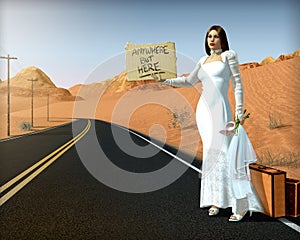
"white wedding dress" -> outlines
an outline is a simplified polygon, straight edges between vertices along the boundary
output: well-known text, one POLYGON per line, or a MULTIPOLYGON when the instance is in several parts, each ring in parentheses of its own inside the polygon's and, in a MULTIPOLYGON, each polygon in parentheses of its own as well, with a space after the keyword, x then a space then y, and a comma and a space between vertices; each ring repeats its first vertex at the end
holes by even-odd
POLYGON ((232 121, 232 112, 230 108, 228 97, 228 91, 229 83, 231 76, 235 95, 236 104, 235 115, 239 117, 243 117, 243 88, 239 70, 236 52, 229 50, 221 53, 222 61, 217 61, 204 63, 208 56, 202 57, 188 77, 180 77, 171 79, 167 79, 161 83, 179 87, 191 87, 199 81, 202 81, 202 93, 197 106, 196 113, 196 119, 198 128, 203 144, 203 154, 201 188, 200 207, 206 207, 214 205, 220 208, 225 208, 232 207, 232 213, 240 213, 249 210, 263 212, 262 206, 250 181, 240 181, 241 184, 236 185, 232 178, 230 167, 230 160, 227 156, 228 151, 232 138, 237 136, 225 136, 219 132, 224 129, 227 122, 232 121), (242 188, 245 182, 245 189, 251 189, 246 194, 237 196, 235 193, 235 187, 242 188))

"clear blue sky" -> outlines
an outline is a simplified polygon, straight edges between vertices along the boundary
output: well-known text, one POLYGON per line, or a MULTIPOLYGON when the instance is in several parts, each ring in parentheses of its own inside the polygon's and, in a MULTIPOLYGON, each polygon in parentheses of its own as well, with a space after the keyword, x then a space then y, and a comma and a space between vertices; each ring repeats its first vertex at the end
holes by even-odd
MULTIPOLYGON (((70 87, 76 84, 85 82, 88 76, 98 67, 103 66, 103 72, 94 79, 100 81, 117 74, 124 69, 124 45, 129 41, 138 44, 170 41, 175 42, 177 52, 196 61, 205 54, 204 47, 204 37, 207 30, 211 25, 217 24, 224 27, 228 35, 230 47, 238 53, 240 63, 260 61, 267 56, 277 58, 280 54, 293 52, 300 47, 299 26, 299 18, 297 14, 300 8, 299 0, 276 0, 222 1, 218 0, 196 1, 166 1, 162 0, 144 1, 140 0, 122 1, 96 1, 89 0, 85 1, 57 0, 50 1, 42 0, 0 0, 0 54, 16 56, 18 60, 11 61, 11 77, 23 68, 33 65, 42 69, 58 87, 70 87)), ((6 61, 0 60, 0 77, 3 81, 7 78, 6 61)))

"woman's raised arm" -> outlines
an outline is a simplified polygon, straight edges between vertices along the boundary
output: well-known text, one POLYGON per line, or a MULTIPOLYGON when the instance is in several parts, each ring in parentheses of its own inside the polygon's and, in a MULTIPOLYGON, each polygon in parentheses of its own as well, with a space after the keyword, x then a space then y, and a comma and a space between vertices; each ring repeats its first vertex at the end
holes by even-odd
POLYGON ((198 75, 198 71, 199 71, 201 67, 200 60, 196 65, 192 72, 186 77, 180 77, 168 79, 161 81, 161 79, 154 79, 160 82, 161 84, 165 84, 178 87, 191 87, 195 85, 199 80, 198 75))

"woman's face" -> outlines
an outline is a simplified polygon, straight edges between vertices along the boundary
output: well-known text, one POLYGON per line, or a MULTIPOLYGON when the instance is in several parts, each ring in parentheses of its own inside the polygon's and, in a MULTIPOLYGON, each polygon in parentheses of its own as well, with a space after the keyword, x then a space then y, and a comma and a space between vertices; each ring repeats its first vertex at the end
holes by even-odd
POLYGON ((217 31, 215 30, 211 30, 208 35, 207 37, 207 41, 209 48, 213 50, 220 49, 221 49, 221 43, 219 35, 217 31))

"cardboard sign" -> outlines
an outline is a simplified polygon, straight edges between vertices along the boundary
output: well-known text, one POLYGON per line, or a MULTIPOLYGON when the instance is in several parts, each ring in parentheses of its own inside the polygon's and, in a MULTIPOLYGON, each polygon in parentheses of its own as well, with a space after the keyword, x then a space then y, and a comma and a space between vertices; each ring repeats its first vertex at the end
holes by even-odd
POLYGON ((160 43, 156 44, 139 44, 139 45, 128 42, 125 47, 126 51, 126 69, 127 77, 128 81, 147 80, 153 80, 152 74, 154 74, 162 79, 173 78, 177 77, 176 58, 175 43, 171 42, 160 43))

